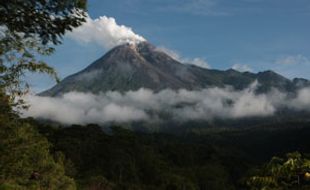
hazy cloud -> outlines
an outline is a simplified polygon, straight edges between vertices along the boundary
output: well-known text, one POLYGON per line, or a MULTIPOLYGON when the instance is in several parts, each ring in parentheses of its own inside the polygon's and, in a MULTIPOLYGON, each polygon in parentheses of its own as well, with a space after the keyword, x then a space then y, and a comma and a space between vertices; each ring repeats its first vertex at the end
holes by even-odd
POLYGON ((210 69, 211 67, 205 59, 201 58, 187 58, 183 57, 176 51, 170 49, 163 46, 157 48, 158 50, 164 52, 170 56, 174 59, 184 64, 189 64, 204 68, 210 69))
POLYGON ((280 58, 279 57, 276 61, 277 64, 292 65, 303 64, 309 64, 310 66, 310 59, 309 59, 306 57, 300 54, 296 55, 292 55, 280 58))
POLYGON ((177 121, 183 121, 199 119, 200 120, 210 120, 216 118, 239 118, 255 116, 260 117, 273 115, 279 108, 284 107, 299 110, 310 110, 310 88, 301 89, 295 98, 290 98, 284 93, 274 90, 266 94, 262 94, 258 95, 254 92, 257 86, 257 82, 244 90, 235 90, 231 88, 211 88, 198 91, 178 90, 179 91, 165 90, 156 93, 151 90, 146 89, 142 89, 135 91, 129 91, 125 93, 115 92, 108 92, 97 95, 87 93, 71 92, 59 97, 50 97, 30 96, 26 97, 31 107, 23 113, 24 118, 29 116, 37 118, 54 120, 66 124, 77 124, 98 123, 100 124, 108 122, 153 121, 161 120, 163 115, 177 121))
POLYGON ((85 22, 81 27, 75 28, 72 32, 68 33, 69 37, 79 42, 86 43, 94 43, 99 45, 105 48, 110 49, 118 45, 129 43, 137 43, 145 40, 143 37, 137 34, 129 27, 123 25, 119 25, 113 17, 102 16, 96 19, 92 19, 88 14, 85 22))
POLYGON ((310 88, 305 88, 303 89, 302 89, 298 92, 297 97, 290 102, 290 107, 294 108, 298 110, 305 110, 310 111, 310 88))
POLYGON ((210 69, 211 67, 205 59, 201 58, 196 58, 187 60, 185 58, 185 63, 191 64, 199 67, 210 69))
POLYGON ((66 124, 76 124, 99 123, 103 123, 113 121, 124 122, 137 120, 148 119, 148 117, 144 111, 136 109, 134 106, 126 106, 126 104, 115 103, 110 101, 109 95, 103 96, 98 96, 91 94, 79 93, 73 92, 65 94, 61 97, 56 98, 35 96, 29 96, 27 99, 30 105, 31 105, 30 109, 25 112, 25 116, 30 116, 38 118, 46 119, 50 119, 56 121, 66 124))
POLYGON ((245 64, 234 64, 232 67, 232 69, 242 72, 253 72, 252 68, 249 66, 245 64))

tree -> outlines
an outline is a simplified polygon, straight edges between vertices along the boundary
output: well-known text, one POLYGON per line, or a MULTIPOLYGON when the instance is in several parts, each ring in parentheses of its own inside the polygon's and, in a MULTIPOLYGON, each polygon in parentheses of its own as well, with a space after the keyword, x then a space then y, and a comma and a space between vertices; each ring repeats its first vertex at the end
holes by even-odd
POLYGON ((57 80, 57 76, 53 68, 41 60, 37 60, 38 55, 46 56, 54 53, 54 46, 59 44, 65 32, 82 24, 85 15, 84 11, 86 4, 86 0, 1 0, 0 3, 0 189, 76 189, 74 180, 66 176, 63 163, 56 160, 50 152, 50 145, 46 138, 39 134, 36 127, 21 119, 11 110, 23 104, 22 100, 17 102, 15 98, 27 92, 28 88, 28 84, 21 79, 26 72, 40 72, 49 74, 57 80))
POLYGON ((85 16, 83 11, 79 11, 79 9, 84 9, 86 5, 86 0, 14 0, 10 1, 0 1, 0 25, 6 27, 10 32, 14 34, 23 33, 25 38, 38 38, 38 40, 44 44, 47 44, 48 42, 52 42, 56 44, 60 43, 59 38, 61 38, 67 30, 71 30, 72 28, 80 25, 84 20, 83 16, 85 16))
POLYGON ((247 180, 247 184, 251 189, 256 190, 281 190, 304 189, 309 189, 310 187, 309 183, 310 161, 308 158, 304 158, 299 152, 295 152, 293 153, 288 153, 285 158, 273 157, 269 163, 265 165, 265 167, 258 172, 258 174, 251 177, 247 180))
POLYGON ((61 161, 56 162, 52 155, 49 153, 50 145, 46 138, 39 134, 35 128, 35 127, 24 121, 13 118, 13 115, 9 116, 0 114, 0 189, 63 189, 65 190, 76 189, 74 180, 66 176, 63 164, 61 161))
POLYGON ((12 100, 16 96, 24 94, 27 90, 29 86, 26 82, 22 81, 22 78, 26 72, 38 72, 47 73, 57 80, 57 76, 54 70, 44 62, 36 59, 36 55, 42 55, 44 56, 52 54, 54 51, 53 45, 59 44, 65 32, 81 25, 85 20, 85 14, 84 10, 86 6, 86 0, 14 0, 10 1, 0 1, 0 92, 9 94, 12 100))

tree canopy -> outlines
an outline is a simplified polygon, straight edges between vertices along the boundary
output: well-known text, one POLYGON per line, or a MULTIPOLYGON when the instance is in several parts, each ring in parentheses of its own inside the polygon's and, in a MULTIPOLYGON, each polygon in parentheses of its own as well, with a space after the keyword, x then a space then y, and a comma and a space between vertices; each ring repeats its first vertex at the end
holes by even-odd
POLYGON ((47 73, 57 80, 57 75, 53 68, 52 68, 42 60, 37 60, 37 55, 51 55, 54 51, 53 45, 59 44, 65 32, 81 25, 85 20, 85 16, 86 0, 16 0, 12 1, 0 1, 0 89, 12 97, 26 93, 29 85, 21 79, 26 72, 38 72, 47 73))
POLYGON ((298 152, 294 152, 292 153, 288 153, 285 158, 277 157, 273 157, 270 162, 265 165, 258 173, 258 174, 253 176, 248 179, 247 183, 251 189, 256 190, 261 190, 265 189, 272 190, 279 190, 302 189, 309 189, 310 187, 309 180, 310 182, 310 174, 309 176, 310 168, 310 161, 308 158, 304 157, 298 152))
POLYGON ((64 163, 65 157, 60 153, 51 154, 50 149, 50 144, 45 137, 42 136, 32 124, 21 119, 13 111, 15 106, 23 105, 21 101, 16 102, 15 97, 26 93, 29 85, 21 79, 28 72, 39 72, 46 73, 57 79, 57 75, 53 68, 43 61, 37 59, 38 55, 42 56, 51 55, 54 51, 54 45, 58 45, 66 31, 83 24, 85 14, 84 11, 86 4, 86 0, 1 0, 0 3, 0 189, 77 189, 73 179, 65 175, 64 163))

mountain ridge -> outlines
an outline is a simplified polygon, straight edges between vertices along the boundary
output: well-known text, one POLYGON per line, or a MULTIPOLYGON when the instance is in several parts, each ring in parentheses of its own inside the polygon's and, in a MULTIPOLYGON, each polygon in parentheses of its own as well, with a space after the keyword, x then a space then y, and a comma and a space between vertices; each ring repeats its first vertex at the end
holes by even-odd
POLYGON ((166 89, 179 90, 177 89, 198 90, 211 87, 220 87, 231 86, 236 89, 242 89, 246 88, 255 81, 259 82, 258 92, 265 92, 275 88, 281 91, 293 91, 306 86, 310 86, 310 82, 306 79, 298 78, 291 80, 270 70, 257 73, 241 72, 231 69, 224 71, 203 68, 193 65, 183 64, 174 59, 164 52, 159 50, 153 45, 147 42, 142 42, 138 44, 126 44, 115 47, 100 58, 81 71, 67 77, 58 84, 50 89, 39 94, 45 96, 57 96, 71 91, 88 92, 96 94, 108 91, 118 91, 123 92, 131 90, 137 90, 141 88, 147 88, 156 91, 166 89))

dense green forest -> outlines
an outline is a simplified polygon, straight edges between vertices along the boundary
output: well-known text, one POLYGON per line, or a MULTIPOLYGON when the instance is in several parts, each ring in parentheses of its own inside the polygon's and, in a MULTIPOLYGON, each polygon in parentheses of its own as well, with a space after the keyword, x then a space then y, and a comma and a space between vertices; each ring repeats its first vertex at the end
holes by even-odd
POLYGON ((76 189, 75 181, 72 178, 65 176, 65 170, 62 158, 63 158, 62 153, 53 154, 55 155, 50 154, 50 144, 46 138, 40 134, 36 128, 31 124, 19 118, 12 110, 8 102, 8 97, 0 93, 0 152, 0 189, 10 189, 14 190, 25 189, 76 189))
MULTIPOLYGON (((28 120, 41 134, 47 138, 52 145, 50 152, 56 156, 60 152, 64 153, 63 161, 67 176, 75 179, 79 189, 170 189, 212 189, 216 190, 225 189, 261 189, 265 186, 270 186, 270 189, 289 189, 308 188, 307 173, 310 169, 309 160, 299 161, 295 169, 285 170, 287 173, 278 178, 271 184, 269 178, 265 182, 262 177, 266 175, 270 177, 267 166, 271 167, 269 160, 277 155, 279 160, 283 159, 283 164, 293 156, 286 158, 287 153, 297 151, 305 154, 299 157, 309 158, 305 153, 310 152, 310 142, 308 138, 310 134, 310 122, 298 122, 276 123, 269 125, 245 129, 208 128, 197 130, 188 131, 182 134, 148 133, 128 130, 121 127, 112 127, 108 130, 96 125, 80 126, 76 125, 68 127, 53 127, 28 120), (283 185, 281 181, 284 176, 292 176, 285 181, 291 185, 283 185), (253 176, 261 176, 261 181, 253 180, 253 176), (299 184, 295 181, 300 177, 299 184)), ((300 153, 294 153, 296 158, 300 153)), ((277 168, 282 164, 276 163, 277 168)))
POLYGON ((97 125, 80 126, 76 125, 68 127, 54 126, 31 119, 21 119, 6 106, 6 96, 2 96, 2 109, 0 120, 0 174, 0 189, 140 189, 163 189, 168 190, 199 189, 203 190, 240 189, 309 189, 309 178, 310 164, 309 155, 304 153, 310 152, 310 142, 308 138, 310 134, 310 122, 297 122, 275 123, 268 125, 249 128, 194 128, 183 133, 174 134, 154 132, 150 133, 129 130, 118 126, 103 128, 97 125), (287 155, 290 152, 296 152, 287 155))

